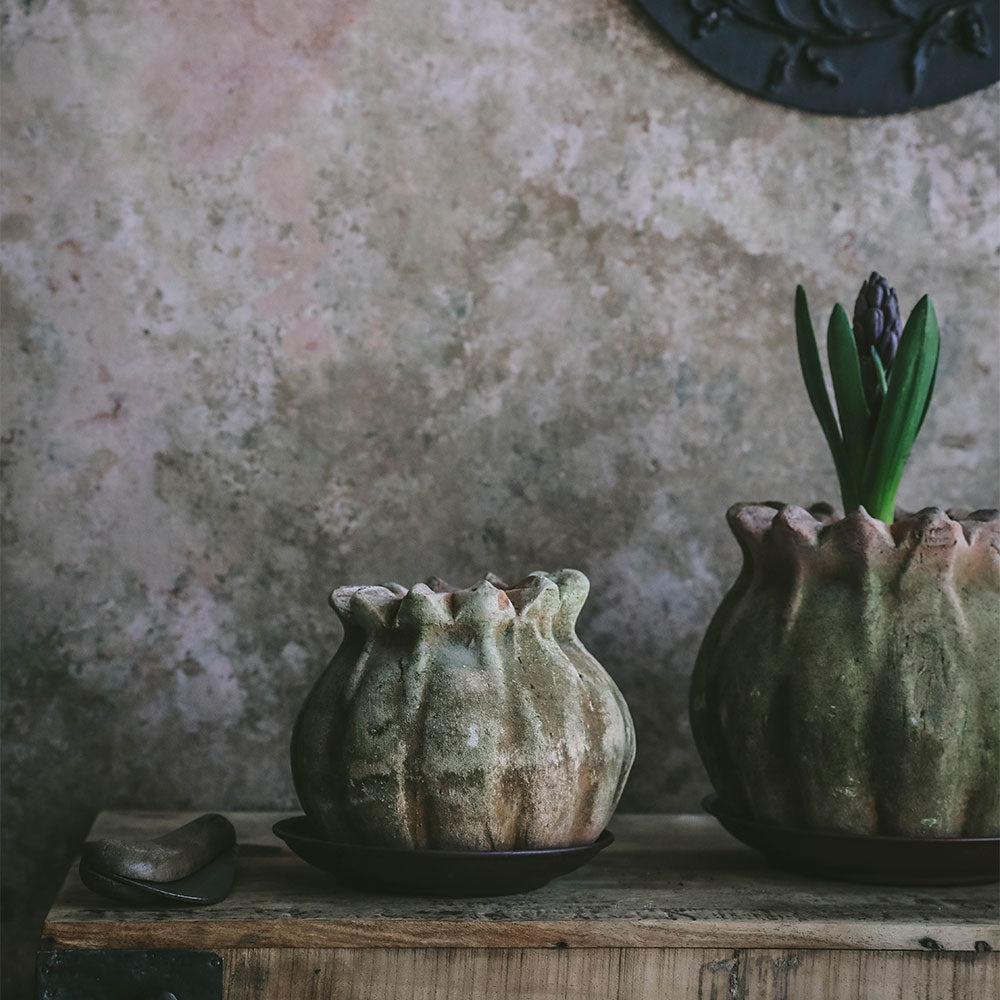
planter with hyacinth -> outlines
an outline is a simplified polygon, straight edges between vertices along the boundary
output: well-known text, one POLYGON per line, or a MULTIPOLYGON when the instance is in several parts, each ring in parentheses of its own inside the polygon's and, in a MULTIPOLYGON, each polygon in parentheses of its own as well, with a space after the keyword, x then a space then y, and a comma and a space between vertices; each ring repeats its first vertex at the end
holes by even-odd
POLYGON ((716 793, 709 805, 731 829, 777 861, 835 875, 881 881, 968 881, 997 876, 995 839, 1000 833, 1000 517, 996 510, 959 511, 928 507, 912 515, 895 510, 896 491, 934 390, 940 340, 933 306, 924 295, 902 329, 895 292, 875 273, 861 288, 851 323, 840 304, 832 312, 827 333, 828 361, 837 415, 827 392, 805 293, 797 288, 795 314, 799 356, 806 388, 834 459, 845 515, 838 518, 829 505, 736 504, 727 517, 744 555, 743 569, 712 620, 699 652, 692 680, 690 709, 693 734, 716 793))

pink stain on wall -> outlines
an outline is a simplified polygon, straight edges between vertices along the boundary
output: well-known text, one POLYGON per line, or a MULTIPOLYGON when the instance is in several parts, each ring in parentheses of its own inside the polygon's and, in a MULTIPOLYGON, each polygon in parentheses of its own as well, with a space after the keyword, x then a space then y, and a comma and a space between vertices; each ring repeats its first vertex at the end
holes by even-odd
POLYGON ((220 170, 263 136, 285 130, 299 108, 319 101, 336 80, 349 77, 345 56, 349 49, 345 39, 367 0, 301 0, 297 3, 255 0, 143 0, 150 35, 158 40, 156 52, 139 81, 142 98, 156 127, 170 140, 172 158, 210 170, 220 170))
POLYGON ((295 317, 283 330, 282 341, 288 353, 300 357, 306 357, 318 360, 332 356, 333 342, 330 333, 320 315, 310 315, 308 310, 306 314, 295 317))
POLYGON ((261 321, 275 321, 280 324, 282 342, 289 355, 317 359, 331 356, 333 344, 329 331, 324 329, 321 317, 322 303, 316 287, 319 269, 326 254, 312 219, 314 202, 311 179, 298 151, 287 145, 270 151, 259 159, 254 174, 255 201, 253 258, 255 277, 263 292, 254 302, 255 317, 261 321))
POLYGON ((331 355, 332 341, 322 322, 323 303, 315 287, 325 252, 312 219, 317 191, 309 163, 296 146, 304 131, 311 139, 316 127, 310 122, 332 90, 352 84, 352 28, 368 0, 301 0, 297 3, 256 0, 143 0, 150 31, 161 40, 141 79, 141 95, 150 128, 168 139, 167 156, 206 177, 223 176, 228 186, 233 170, 249 172, 253 210, 251 254, 258 293, 253 303, 255 319, 278 325, 285 350, 293 357, 315 360, 331 355))

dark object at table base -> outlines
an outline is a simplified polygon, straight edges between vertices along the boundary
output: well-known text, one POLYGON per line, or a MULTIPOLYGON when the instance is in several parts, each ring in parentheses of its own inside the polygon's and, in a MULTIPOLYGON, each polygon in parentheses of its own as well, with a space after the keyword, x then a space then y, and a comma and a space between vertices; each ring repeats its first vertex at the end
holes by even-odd
POLYGON ((447 897, 493 896, 520 893, 536 889, 584 864, 613 842, 614 836, 607 829, 592 843, 580 846, 542 850, 498 852, 471 852, 436 850, 410 850, 331 842, 324 839, 305 815, 281 820, 273 825, 274 834, 286 842, 293 852, 309 864, 334 875, 344 884, 373 891, 395 894, 447 897))
POLYGON ((716 818, 727 831, 747 845, 763 853, 769 862, 779 868, 844 881, 891 885, 936 886, 983 884, 1000 880, 1000 838, 912 838, 851 835, 775 827, 745 819, 727 811, 717 794, 703 799, 703 807, 716 818))
POLYGON ((205 950, 139 950, 112 948, 87 949, 58 949, 39 951, 36 964, 36 1000, 166 1000, 171 996, 183 1000, 223 1000, 223 962, 216 953, 205 950))
POLYGON ((737 87, 772 102, 823 114, 862 116, 895 114, 951 101, 995 83, 1000 77, 1000 9, 995 2, 916 0, 875 4, 862 0, 828 3, 798 0, 638 0, 641 5, 673 41, 710 72, 737 87))

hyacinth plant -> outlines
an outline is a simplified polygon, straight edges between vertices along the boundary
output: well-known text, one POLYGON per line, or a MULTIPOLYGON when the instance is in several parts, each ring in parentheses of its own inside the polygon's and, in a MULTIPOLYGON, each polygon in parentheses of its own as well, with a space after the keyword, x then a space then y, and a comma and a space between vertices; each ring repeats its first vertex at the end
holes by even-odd
POLYGON ((940 337, 933 306, 926 294, 920 299, 902 328, 896 294, 884 278, 874 272, 860 289, 851 323, 839 302, 833 309, 827 331, 828 362, 837 408, 836 417, 826 388, 805 292, 801 285, 796 288, 795 315, 799 359, 809 398, 828 442, 838 476, 845 514, 863 506, 869 515, 889 524, 893 521, 896 495, 906 462, 925 417, 933 391, 939 357, 940 337))

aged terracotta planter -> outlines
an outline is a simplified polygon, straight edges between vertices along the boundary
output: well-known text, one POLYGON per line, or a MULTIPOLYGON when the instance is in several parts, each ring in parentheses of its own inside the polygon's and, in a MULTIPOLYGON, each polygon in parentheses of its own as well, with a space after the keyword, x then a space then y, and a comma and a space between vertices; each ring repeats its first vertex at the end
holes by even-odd
POLYGON ((306 813, 331 840, 391 847, 472 850, 518 850, 585 844, 597 838, 614 812, 634 756, 634 732, 628 708, 614 683, 576 636, 574 625, 590 586, 584 574, 566 569, 554 575, 534 573, 513 588, 491 576, 469 590, 455 590, 435 579, 407 590, 399 585, 340 588, 329 598, 345 629, 342 645, 308 697, 297 720, 291 743, 294 784, 306 813))
POLYGON ((747 819, 778 826, 866 835, 952 838, 1000 835, 1000 519, 996 510, 965 514, 929 508, 887 526, 860 510, 842 519, 788 505, 738 504, 728 511, 729 524, 744 553, 743 570, 712 620, 699 652, 692 680, 690 709, 693 735, 712 782, 728 810, 747 819))

